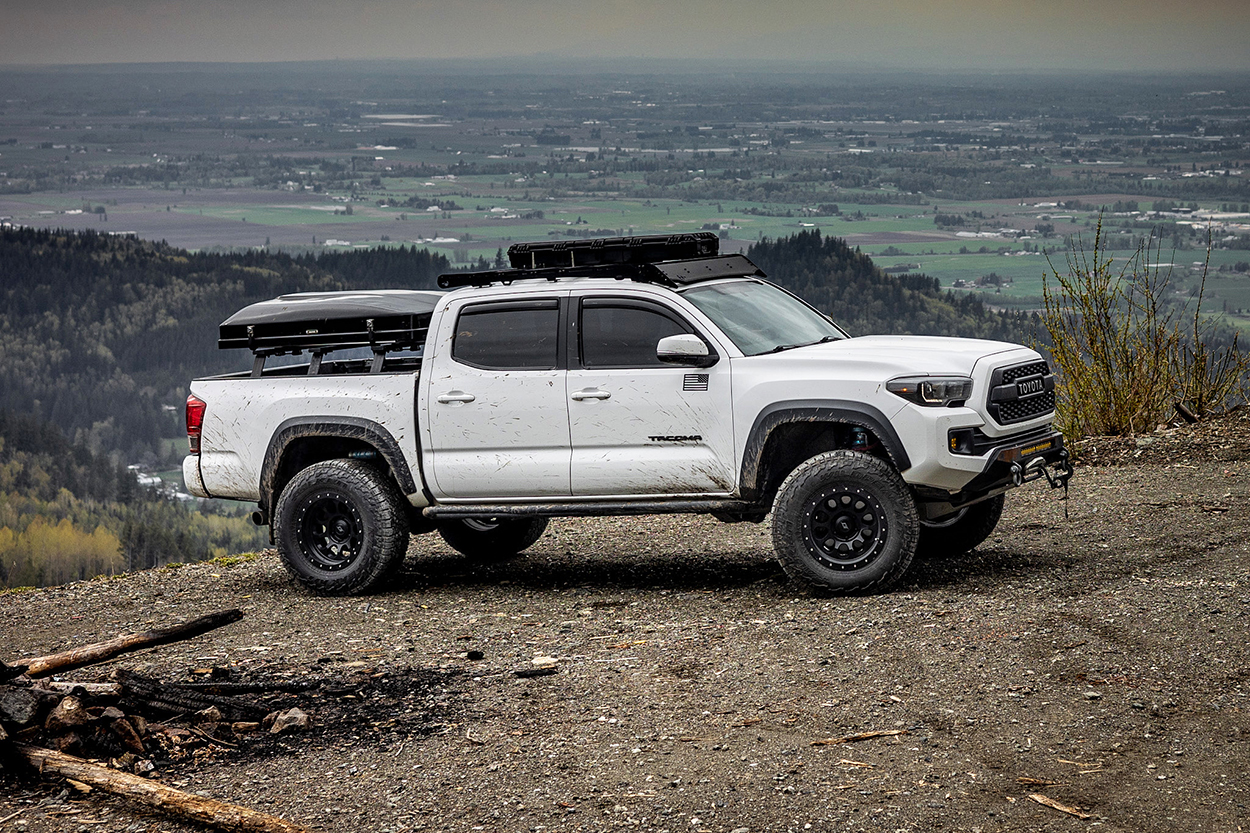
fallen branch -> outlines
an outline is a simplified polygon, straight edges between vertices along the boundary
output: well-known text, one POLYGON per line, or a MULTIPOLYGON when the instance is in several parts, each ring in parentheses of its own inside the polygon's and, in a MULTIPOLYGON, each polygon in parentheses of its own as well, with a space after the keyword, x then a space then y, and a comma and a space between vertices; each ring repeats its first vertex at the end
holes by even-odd
POLYGON ((76 757, 41 748, 18 744, 12 748, 27 762, 41 772, 66 777, 149 806, 176 818, 190 820, 222 829, 244 833, 309 833, 306 829, 285 820, 246 808, 187 793, 141 777, 105 768, 76 757))
POLYGON ((112 682, 88 682, 54 681, 42 680, 33 686, 36 688, 61 694, 73 694, 81 692, 96 697, 116 697, 121 695, 122 691, 120 684, 112 682))
POLYGON ((879 737, 896 736, 909 734, 909 730, 904 729, 896 730, 882 730, 865 732, 838 738, 829 738, 813 741, 811 742, 810 746, 822 746, 837 745, 861 741, 879 737))
POLYGON ((187 622, 139 633, 126 634, 103 642, 91 644, 60 653, 28 659, 23 663, 27 668, 27 674, 33 678, 108 660, 120 654, 191 638, 239 620, 243 615, 241 610, 233 609, 207 615, 187 622))
POLYGON ((1033 793, 1027 797, 1037 803, 1081 819, 1088 819, 1093 816, 1074 807, 1063 804, 1044 795, 1033 793))

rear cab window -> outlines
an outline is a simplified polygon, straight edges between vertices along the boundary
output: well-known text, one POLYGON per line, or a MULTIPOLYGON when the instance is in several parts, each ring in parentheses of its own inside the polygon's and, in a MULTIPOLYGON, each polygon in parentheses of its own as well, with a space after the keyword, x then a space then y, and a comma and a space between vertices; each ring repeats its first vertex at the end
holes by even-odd
POLYGON ((452 348, 452 358, 459 363, 486 370, 551 370, 559 367, 560 343, 560 306, 557 299, 530 300, 468 305, 459 312, 452 348))

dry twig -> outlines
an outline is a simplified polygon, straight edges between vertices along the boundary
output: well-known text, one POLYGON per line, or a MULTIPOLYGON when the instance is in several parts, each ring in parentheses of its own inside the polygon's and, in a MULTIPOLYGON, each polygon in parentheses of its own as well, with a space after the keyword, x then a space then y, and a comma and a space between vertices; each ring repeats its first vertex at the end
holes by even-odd
POLYGON ((838 738, 829 738, 813 741, 811 742, 810 746, 825 746, 856 742, 881 737, 897 736, 909 734, 909 730, 904 729, 896 730, 882 730, 865 732, 838 738))
POLYGON ((1041 794, 1028 794, 1028 798, 1037 803, 1081 819, 1087 819, 1093 816, 1074 807, 1067 805, 1061 803, 1041 794))

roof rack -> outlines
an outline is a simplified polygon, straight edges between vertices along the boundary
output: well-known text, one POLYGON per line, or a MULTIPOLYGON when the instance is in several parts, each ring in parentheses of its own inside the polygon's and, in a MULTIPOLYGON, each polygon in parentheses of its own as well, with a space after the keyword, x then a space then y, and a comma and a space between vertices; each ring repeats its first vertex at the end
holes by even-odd
POLYGON ((467 286, 486 286, 494 283, 509 284, 518 280, 556 280, 569 277, 601 277, 677 286, 721 277, 764 276, 763 271, 741 254, 718 256, 719 238, 709 231, 674 235, 656 235, 568 241, 548 241, 514 244, 508 251, 511 269, 450 273, 438 276, 438 285, 445 289, 467 286))
POLYGON ((571 267, 610 264, 643 264, 664 261, 715 256, 719 251, 719 238, 710 231, 680 234, 588 239, 584 240, 548 241, 513 244, 508 250, 510 265, 515 269, 532 269, 544 267, 571 267))

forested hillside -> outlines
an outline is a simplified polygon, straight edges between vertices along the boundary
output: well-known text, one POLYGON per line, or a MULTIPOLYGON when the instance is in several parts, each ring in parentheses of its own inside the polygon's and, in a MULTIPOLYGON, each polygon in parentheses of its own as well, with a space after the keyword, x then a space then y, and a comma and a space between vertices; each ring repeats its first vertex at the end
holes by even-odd
POLYGON ((244 254, 194 254, 161 244, 94 233, 51 232, 29 229, 0 229, 0 291, 3 295, 3 314, 0 318, 0 401, 15 412, 34 414, 60 427, 69 437, 98 452, 119 452, 127 462, 172 462, 173 453, 157 440, 180 435, 187 382, 194 377, 248 366, 247 356, 216 349, 217 324, 242 306, 283 293, 372 287, 431 288, 438 273, 449 268, 445 258, 411 247, 324 257, 348 261, 335 275, 317 260, 257 251, 244 254))
POLYGON ((888 275, 875 266, 870 258, 838 238, 823 237, 817 229, 775 241, 765 240, 750 247, 747 256, 767 273, 770 279, 828 313, 853 335, 884 334, 921 334, 989 338, 1019 341, 1028 339, 1030 323, 1021 315, 989 311, 974 295, 942 291, 937 280, 920 274, 888 275))
POLYGON ((0 409, 0 587, 39 586, 179 562, 191 562, 257 547, 262 542, 261 532, 240 515, 204 514, 191 511, 139 485, 133 471, 64 438, 59 429, 37 419, 0 409))

